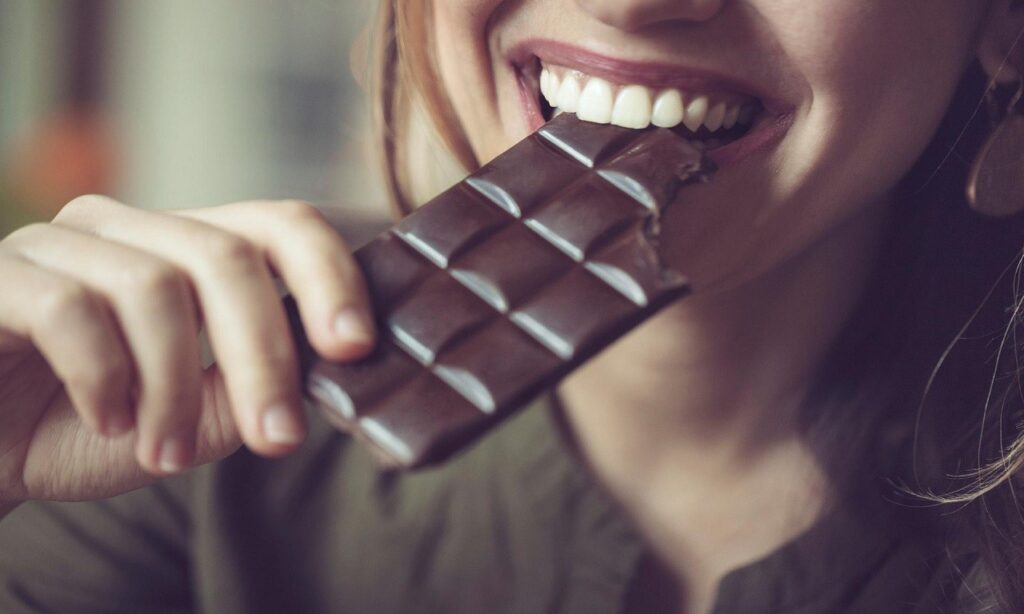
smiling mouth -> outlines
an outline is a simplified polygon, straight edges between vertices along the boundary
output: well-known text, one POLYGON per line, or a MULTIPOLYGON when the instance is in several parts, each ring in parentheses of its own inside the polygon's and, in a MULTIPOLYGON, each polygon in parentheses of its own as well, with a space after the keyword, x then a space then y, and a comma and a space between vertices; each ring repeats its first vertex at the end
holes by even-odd
POLYGON ((574 113, 581 120, 602 124, 611 124, 634 129, 643 129, 653 126, 672 129, 702 150, 718 150, 742 140, 760 127, 772 123, 773 116, 758 97, 699 82, 690 83, 687 87, 667 87, 642 83, 630 83, 590 74, 579 68, 562 65, 531 56, 528 60, 518 63, 517 69, 529 123, 535 129, 560 113, 574 113))

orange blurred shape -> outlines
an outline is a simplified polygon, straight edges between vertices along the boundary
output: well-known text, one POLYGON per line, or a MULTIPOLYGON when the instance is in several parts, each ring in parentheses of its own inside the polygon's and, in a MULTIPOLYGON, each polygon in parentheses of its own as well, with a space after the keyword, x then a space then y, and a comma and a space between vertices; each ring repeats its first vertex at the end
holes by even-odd
POLYGON ((53 114, 39 123, 7 152, 4 173, 6 181, 15 199, 29 207, 32 213, 49 219, 67 202, 80 195, 91 193, 110 193, 114 187, 116 168, 116 146, 109 127, 98 112, 92 109, 68 108, 53 114))

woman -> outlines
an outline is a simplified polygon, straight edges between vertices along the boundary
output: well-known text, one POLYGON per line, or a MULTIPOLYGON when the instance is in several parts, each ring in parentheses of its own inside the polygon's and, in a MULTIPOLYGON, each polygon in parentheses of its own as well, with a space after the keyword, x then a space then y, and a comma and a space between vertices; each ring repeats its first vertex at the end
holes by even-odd
MULTIPOLYGON (((696 292, 633 332, 478 446, 441 470, 415 475, 376 474, 363 451, 302 416, 292 345, 271 277, 278 274, 295 294, 310 342, 324 356, 344 362, 366 354, 375 339, 366 293, 347 248, 310 207, 297 203, 247 203, 165 214, 139 211, 96 196, 73 201, 48 225, 29 227, 0 242, 0 269, 9 289, 0 299, 0 507, 13 513, 0 524, 0 603, 4 611, 689 612, 960 612, 1023 608, 1018 510, 1011 497, 1014 455, 963 491, 943 479, 948 470, 983 467, 1011 444, 1020 400, 1002 376, 988 399, 993 347, 939 356, 1021 246, 1021 226, 1014 220, 985 221, 965 210, 961 154, 948 150, 966 121, 960 111, 982 97, 986 83, 969 70, 976 58, 996 83, 1020 80, 1024 55, 1014 46, 1024 15, 1010 0, 820 0, 814 3, 772 0, 441 0, 384 5, 378 33, 381 130, 395 202, 404 209, 453 181, 421 161, 437 156, 429 119, 456 160, 469 168, 491 159, 540 125, 556 106, 596 121, 710 131, 727 120, 750 125, 745 146, 732 148, 712 183, 665 213, 663 256, 691 276, 696 292), (202 372, 194 332, 202 320, 219 365, 202 372), (981 497, 981 503, 956 512, 921 504, 932 498, 981 497), (23 503, 41 500, 98 500, 84 505, 23 503), (991 418, 1010 428, 993 437, 991 418)), ((1007 299, 997 292, 976 317, 986 343, 1007 326, 1007 299)))

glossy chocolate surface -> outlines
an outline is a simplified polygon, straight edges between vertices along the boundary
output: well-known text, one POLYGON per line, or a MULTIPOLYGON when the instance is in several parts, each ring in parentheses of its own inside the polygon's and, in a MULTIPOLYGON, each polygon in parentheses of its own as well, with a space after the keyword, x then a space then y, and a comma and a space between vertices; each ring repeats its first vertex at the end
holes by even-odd
POLYGON ((635 131, 583 122, 563 115, 355 252, 366 277, 382 337, 373 355, 353 364, 333 364, 306 353, 306 391, 330 422, 368 444, 385 464, 406 468, 428 465, 448 458, 646 318, 688 291, 685 276, 662 265, 656 251, 660 210, 675 201, 682 185, 709 177, 710 167, 700 152, 669 130, 635 131))

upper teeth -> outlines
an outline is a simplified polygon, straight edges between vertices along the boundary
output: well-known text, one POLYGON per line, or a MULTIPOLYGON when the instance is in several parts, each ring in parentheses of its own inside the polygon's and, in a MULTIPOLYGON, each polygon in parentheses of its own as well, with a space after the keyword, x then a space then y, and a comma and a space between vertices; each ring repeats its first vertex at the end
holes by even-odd
POLYGON ((580 119, 597 123, 609 123, 629 128, 643 129, 652 124, 659 127, 671 128, 681 124, 695 132, 703 126, 710 132, 715 132, 722 128, 729 129, 738 124, 747 125, 752 121, 755 113, 754 107, 747 103, 713 99, 711 95, 694 92, 683 92, 673 88, 656 90, 640 85, 615 85, 603 79, 586 75, 577 71, 567 70, 560 77, 555 70, 545 67, 540 74, 540 89, 547 102, 559 112, 576 113, 580 119))

